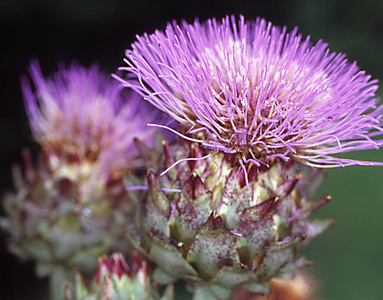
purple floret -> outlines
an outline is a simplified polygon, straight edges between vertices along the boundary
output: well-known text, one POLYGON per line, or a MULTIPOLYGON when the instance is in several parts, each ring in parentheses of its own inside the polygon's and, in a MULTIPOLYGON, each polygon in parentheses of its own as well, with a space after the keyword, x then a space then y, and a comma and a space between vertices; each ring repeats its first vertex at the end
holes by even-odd
POLYGON ((262 19, 247 21, 242 18, 226 17, 220 22, 213 18, 201 24, 198 20, 191 24, 168 24, 164 32, 158 31, 150 35, 138 36, 131 50, 126 51, 126 66, 119 69, 129 72, 126 79, 118 78, 125 86, 132 88, 144 96, 146 100, 178 121, 185 129, 185 134, 177 133, 209 149, 233 154, 242 166, 249 162, 268 165, 277 159, 288 160, 292 158, 307 165, 324 168, 351 165, 382 165, 382 163, 373 163, 335 157, 331 155, 356 150, 379 148, 383 143, 382 116, 383 106, 378 106, 379 100, 375 95, 378 80, 372 80, 355 63, 349 63, 343 54, 330 52, 326 44, 319 40, 314 46, 298 32, 296 27, 291 33, 284 27, 280 29, 262 19))
POLYGON ((84 163, 96 164, 101 172, 110 172, 114 170, 120 170, 131 169, 137 166, 137 151, 133 141, 133 137, 138 137, 142 140, 150 143, 153 129, 146 126, 147 122, 154 121, 158 115, 150 107, 143 105, 139 95, 122 91, 120 84, 107 75, 99 71, 98 67, 94 65, 88 69, 73 63, 68 69, 61 65, 58 72, 48 79, 43 78, 38 62, 31 62, 30 73, 36 90, 33 91, 27 77, 22 77, 22 84, 25 102, 25 106, 34 138, 44 147, 51 149, 59 157, 68 158, 73 161, 80 160, 84 163))

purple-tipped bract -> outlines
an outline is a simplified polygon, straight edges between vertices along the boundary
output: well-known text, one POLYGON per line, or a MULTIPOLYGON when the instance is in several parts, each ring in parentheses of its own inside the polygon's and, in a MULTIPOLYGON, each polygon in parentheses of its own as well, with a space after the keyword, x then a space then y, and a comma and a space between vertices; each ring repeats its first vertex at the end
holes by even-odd
POLYGON ((61 65, 58 72, 49 79, 44 79, 37 62, 32 62, 30 72, 36 91, 32 90, 26 77, 22 77, 22 82, 26 109, 34 137, 42 146, 52 149, 58 157, 68 158, 73 161, 81 160, 82 162, 97 163, 100 172, 109 172, 113 170, 131 169, 137 166, 137 152, 132 138, 137 137, 146 141, 153 134, 153 129, 146 127, 147 122, 154 120, 153 110, 142 104, 137 94, 123 94, 120 85, 107 75, 100 72, 97 66, 93 66, 89 69, 73 64, 68 69, 61 65))
POLYGON ((185 134, 179 134, 209 149, 233 154, 242 166, 249 162, 268 165, 276 159, 288 160, 292 158, 305 164, 317 167, 333 167, 351 165, 382 165, 382 163, 373 163, 335 157, 331 155, 356 150, 378 148, 382 145, 383 131, 381 127, 383 106, 378 106, 379 99, 375 97, 378 80, 372 80, 355 63, 349 63, 343 54, 331 53, 326 44, 320 41, 314 45, 297 33, 296 27, 292 32, 274 26, 262 19, 247 21, 242 18, 226 17, 220 22, 215 19, 202 23, 196 21, 192 24, 183 23, 179 26, 175 22, 167 26, 165 32, 157 31, 153 34, 138 36, 131 50, 126 51, 126 67, 119 68, 131 73, 124 79, 118 78, 125 86, 130 87, 142 94, 151 103, 177 120, 185 129, 185 134))

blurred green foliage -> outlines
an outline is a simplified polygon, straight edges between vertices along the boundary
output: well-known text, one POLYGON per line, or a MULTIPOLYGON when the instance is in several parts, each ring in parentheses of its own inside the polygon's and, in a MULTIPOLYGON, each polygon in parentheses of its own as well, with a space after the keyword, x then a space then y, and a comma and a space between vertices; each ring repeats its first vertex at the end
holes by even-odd
MULTIPOLYGON (((383 230, 383 169, 379 167, 350 167, 330 170, 327 180, 318 193, 318 197, 327 194, 332 195, 332 201, 325 207, 316 213, 316 217, 333 218, 336 222, 334 227, 312 242, 307 248, 305 253, 314 263, 310 269, 322 283, 321 292, 323 299, 335 300, 342 299, 383 299, 383 290, 382 286, 383 274, 383 241, 381 237, 383 230)), ((371 0, 363 1, 323 1, 316 0, 312 1, 294 1, 289 20, 298 24, 301 32, 311 35, 314 41, 321 38, 328 42, 331 50, 346 53, 350 61, 357 60, 360 67, 382 82, 383 74, 383 2, 371 0)), ((376 151, 363 151, 349 154, 346 156, 363 160, 383 161, 383 149, 376 151)), ((383 94, 381 89, 378 94, 381 98, 383 94)))

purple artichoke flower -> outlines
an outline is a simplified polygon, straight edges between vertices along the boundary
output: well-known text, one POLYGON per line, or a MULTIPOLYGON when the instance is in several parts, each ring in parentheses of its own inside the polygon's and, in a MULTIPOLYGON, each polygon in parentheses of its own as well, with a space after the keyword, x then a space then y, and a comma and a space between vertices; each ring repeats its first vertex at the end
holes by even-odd
POLYGON ((227 17, 220 22, 213 18, 202 24, 198 20, 191 24, 168 24, 164 32, 158 31, 150 35, 138 36, 131 50, 126 51, 126 66, 119 69, 131 72, 127 79, 117 78, 126 86, 132 88, 141 94, 151 103, 177 120, 186 131, 178 134, 211 150, 232 154, 243 168, 248 163, 271 165, 276 159, 287 160, 292 159, 310 166, 325 168, 352 165, 383 165, 383 163, 375 163, 336 157, 334 154, 357 150, 379 148, 383 142, 382 118, 383 106, 378 105, 379 100, 375 95, 378 80, 372 80, 355 63, 349 63, 344 54, 330 52, 326 43, 319 41, 314 45, 297 33, 297 27, 291 33, 284 27, 280 29, 262 19, 247 22, 242 16, 238 19, 227 17))
POLYGON ((125 185, 141 185, 143 180, 136 168, 143 166, 144 162, 135 147, 134 137, 138 136, 149 143, 153 141, 154 130, 146 126, 148 118, 158 117, 152 108, 145 107, 137 94, 127 94, 126 102, 120 84, 102 73, 94 66, 88 69, 75 65, 66 68, 62 65, 56 75, 44 80, 37 62, 33 62, 29 68, 35 88, 34 92, 25 76, 22 81, 26 108, 33 135, 42 146, 42 150, 36 164, 34 164, 28 151, 23 151, 25 166, 24 175, 19 167, 14 168, 15 191, 6 194, 2 203, 8 217, 0 218, 0 227, 9 234, 9 250, 22 259, 36 261, 36 272, 43 277, 49 275, 52 281, 51 299, 62 299, 63 284, 72 277, 72 268, 76 267, 82 272, 89 274, 97 269, 97 257, 112 251, 117 251, 127 254, 133 249, 126 239, 124 229, 136 226, 138 194, 130 194, 125 191, 125 185))
POLYGON ((134 94, 128 94, 125 102, 120 86, 111 78, 99 71, 98 67, 94 65, 89 69, 73 64, 67 69, 62 65, 56 74, 48 79, 44 79, 37 62, 31 62, 30 71, 36 91, 32 90, 26 77, 22 77, 22 83, 26 109, 34 137, 44 148, 48 147, 61 159, 65 158, 71 163, 80 161, 93 166, 92 172, 97 170, 103 173, 119 170, 134 169, 140 162, 137 158, 137 152, 132 139, 136 136, 149 142, 153 129, 146 126, 147 120, 152 120, 156 117, 153 111, 142 105, 138 95, 134 94))

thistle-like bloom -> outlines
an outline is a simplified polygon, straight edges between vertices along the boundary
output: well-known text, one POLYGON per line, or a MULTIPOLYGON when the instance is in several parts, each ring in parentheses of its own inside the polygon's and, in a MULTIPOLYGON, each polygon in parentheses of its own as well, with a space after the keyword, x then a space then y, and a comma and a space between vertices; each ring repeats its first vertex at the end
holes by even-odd
MULTIPOLYGON (((36 89, 34 93, 24 77, 23 86, 26 106, 33 134, 42 147, 41 155, 35 165, 28 151, 23 151, 25 166, 24 173, 17 166, 14 170, 15 191, 7 193, 2 203, 8 217, 0 218, 0 227, 10 235, 9 250, 24 260, 32 259, 36 261, 36 269, 39 275, 51 275, 52 281, 57 283, 56 274, 71 274, 74 266, 82 272, 91 273, 97 268, 97 256, 117 250, 125 254, 131 252, 131 246, 124 237, 123 228, 135 226, 137 217, 136 196, 126 193, 124 183, 135 185, 143 180, 138 176, 135 168, 142 163, 135 148, 134 141, 135 135, 145 139, 152 138, 153 128, 146 128, 147 118, 157 116, 139 102, 139 96, 128 95, 128 100, 124 103, 120 85, 114 80, 99 72, 97 67, 86 68, 74 65, 66 69, 62 67, 56 75, 49 79, 44 79, 37 63, 31 63, 31 74, 36 89)), ((50 291, 62 293, 62 289, 52 288, 50 291)), ((52 294, 52 299, 62 299, 61 295, 56 295, 52 294)))
POLYGON ((50 148, 60 159, 64 159, 70 163, 80 162, 85 165, 92 165, 92 172, 109 173, 113 171, 123 171, 136 167, 138 163, 136 149, 132 139, 137 136, 146 140, 152 134, 153 130, 146 127, 146 121, 153 117, 135 94, 128 95, 126 104, 124 100, 121 89, 115 81, 99 71, 97 66, 93 66, 89 69, 73 64, 67 70, 63 65, 54 76, 48 79, 44 79, 37 62, 32 62, 30 72, 37 91, 33 92, 26 78, 23 78, 23 88, 25 104, 33 135, 42 146, 50 148))
POLYGON ((324 168, 359 164, 363 165, 382 164, 359 161, 336 157, 332 155, 357 150, 379 148, 383 143, 382 116, 383 106, 378 106, 379 99, 375 97, 377 80, 372 80, 355 63, 349 63, 344 54, 330 53, 327 45, 321 41, 312 46, 308 36, 305 40, 295 29, 291 32, 276 27, 262 19, 251 21, 226 17, 220 22, 214 19, 201 24, 198 20, 191 24, 184 22, 179 26, 175 23, 168 24, 165 32, 157 31, 153 34, 138 37, 131 50, 126 51, 126 67, 119 68, 134 74, 121 82, 145 96, 148 101, 174 118, 185 128, 185 137, 211 150, 233 154, 241 166, 251 162, 257 165, 264 164, 269 165, 276 159, 288 160, 292 158, 307 165, 324 168))

